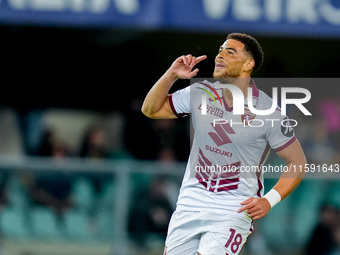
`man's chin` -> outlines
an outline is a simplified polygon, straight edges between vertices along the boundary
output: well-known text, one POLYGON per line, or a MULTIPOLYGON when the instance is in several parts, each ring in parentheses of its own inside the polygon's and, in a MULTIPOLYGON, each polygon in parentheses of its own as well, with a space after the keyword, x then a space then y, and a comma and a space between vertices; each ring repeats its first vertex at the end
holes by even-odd
POLYGON ((230 77, 225 74, 223 75, 216 75, 214 72, 213 74, 213 78, 217 80, 221 83, 226 84, 231 84, 235 83, 236 80, 240 78, 236 77, 230 77))
POLYGON ((228 79, 226 80, 233 79, 231 80, 238 79, 240 76, 240 74, 236 72, 234 73, 231 72, 231 73, 215 71, 213 73, 213 78, 218 79, 228 79))
POLYGON ((226 77, 224 73, 220 72, 218 72, 214 71, 213 74, 213 78, 217 79, 221 78, 225 78, 226 77))
POLYGON ((214 72, 213 74, 213 78, 218 79, 227 79, 232 78, 230 77, 225 73, 218 72, 214 72))

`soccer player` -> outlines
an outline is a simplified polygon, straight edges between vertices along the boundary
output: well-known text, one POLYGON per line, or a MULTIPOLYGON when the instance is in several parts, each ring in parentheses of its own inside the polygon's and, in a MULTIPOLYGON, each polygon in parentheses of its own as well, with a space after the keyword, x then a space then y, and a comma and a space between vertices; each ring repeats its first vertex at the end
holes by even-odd
MULTIPOLYGON (((251 114, 246 99, 244 105, 245 111, 242 116, 233 114, 233 94, 230 89, 219 87, 220 82, 199 82, 169 95, 169 90, 177 79, 190 79, 197 74, 199 68, 193 68, 200 62, 206 59, 206 56, 195 57, 190 55, 178 57, 160 79, 153 86, 146 97, 142 107, 142 112, 151 119, 170 118, 180 118, 191 114, 194 131, 194 138, 186 170, 181 187, 176 209, 169 224, 164 253, 170 255, 184 255, 239 254, 248 237, 253 231, 252 221, 264 217, 272 207, 283 199, 295 189, 304 176, 304 171, 292 171, 293 166, 304 166, 307 161, 291 127, 281 124, 287 117, 282 115, 279 107, 268 116, 251 114), (288 171, 283 172, 273 189, 264 195, 263 178, 261 167, 271 147, 286 162, 288 171), (206 92, 212 93, 213 97, 203 101, 206 92), (257 171, 243 171, 254 166, 259 167, 257 171), (278 119, 281 121, 266 121, 266 119, 278 119), (206 114, 201 114, 204 107, 206 114)), ((259 110, 268 110, 272 104, 272 99, 256 87, 250 75, 259 68, 263 61, 263 51, 256 39, 246 34, 232 33, 221 46, 215 60, 214 78, 219 78, 237 87, 243 92, 244 98, 248 97, 248 88, 251 88, 253 106, 259 110)))

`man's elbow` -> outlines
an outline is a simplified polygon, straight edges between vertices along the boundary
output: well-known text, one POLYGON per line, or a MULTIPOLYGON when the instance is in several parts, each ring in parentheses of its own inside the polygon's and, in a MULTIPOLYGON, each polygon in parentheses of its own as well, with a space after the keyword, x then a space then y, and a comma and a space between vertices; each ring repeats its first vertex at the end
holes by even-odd
POLYGON ((155 118, 153 113, 149 110, 148 109, 148 108, 143 105, 141 109, 141 112, 147 117, 153 119, 155 118))

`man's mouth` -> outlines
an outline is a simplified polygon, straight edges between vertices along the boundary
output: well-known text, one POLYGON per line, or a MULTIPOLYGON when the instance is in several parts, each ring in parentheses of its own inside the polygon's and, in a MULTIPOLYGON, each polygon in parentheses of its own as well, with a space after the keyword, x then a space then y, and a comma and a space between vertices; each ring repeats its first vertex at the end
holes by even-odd
POLYGON ((223 69, 226 67, 222 64, 218 63, 219 64, 216 64, 215 68, 218 69, 223 69))

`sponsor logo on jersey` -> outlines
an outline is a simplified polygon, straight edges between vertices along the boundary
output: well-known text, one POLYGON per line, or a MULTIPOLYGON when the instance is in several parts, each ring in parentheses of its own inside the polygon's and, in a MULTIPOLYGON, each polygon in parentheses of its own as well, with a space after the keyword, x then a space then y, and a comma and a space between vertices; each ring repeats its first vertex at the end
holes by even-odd
MULTIPOLYGON (((224 111, 221 109, 220 108, 209 105, 207 105, 206 110, 207 113, 214 116, 221 118, 223 118, 224 111)), ((201 112, 202 108, 202 104, 200 104, 198 108, 201 112)))
POLYGON ((228 134, 235 134, 235 132, 232 128, 228 122, 224 122, 220 124, 211 123, 211 125, 213 128, 215 132, 209 132, 208 134, 218 147, 225 144, 232 143, 232 142, 229 137, 228 134))
POLYGON ((218 148, 213 147, 208 145, 206 145, 205 148, 207 150, 211 151, 211 152, 219 154, 223 156, 232 157, 232 152, 225 151, 218 148))

